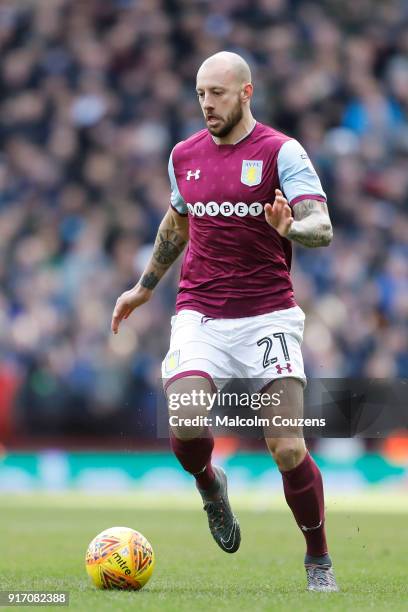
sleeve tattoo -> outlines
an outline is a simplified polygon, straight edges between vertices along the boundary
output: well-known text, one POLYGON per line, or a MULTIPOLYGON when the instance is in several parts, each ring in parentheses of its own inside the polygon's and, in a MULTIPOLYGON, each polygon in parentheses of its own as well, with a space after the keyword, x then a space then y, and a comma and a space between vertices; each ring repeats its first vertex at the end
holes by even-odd
POLYGON ((294 221, 286 237, 304 246, 312 248, 326 246, 330 244, 333 236, 333 232, 326 202, 309 199, 305 199, 297 203, 293 209, 294 221))
POLYGON ((139 284, 148 289, 153 290, 156 286, 161 278, 167 270, 174 262, 183 250, 187 242, 175 230, 169 229, 164 229, 159 231, 155 241, 151 264, 152 269, 143 275, 139 284))

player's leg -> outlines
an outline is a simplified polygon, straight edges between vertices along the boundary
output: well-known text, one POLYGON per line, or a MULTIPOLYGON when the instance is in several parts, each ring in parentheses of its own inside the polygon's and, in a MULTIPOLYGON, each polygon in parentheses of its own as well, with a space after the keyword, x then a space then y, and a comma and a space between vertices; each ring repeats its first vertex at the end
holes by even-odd
MULTIPOLYGON (((324 493, 321 472, 306 448, 301 427, 290 426, 268 428, 265 432, 265 442, 281 473, 285 498, 306 541, 305 565, 307 574, 309 590, 324 591, 333 591, 338 590, 332 569, 332 564, 328 551, 325 530, 324 493)), ((280 393, 280 405, 273 410, 285 419, 294 419, 303 417, 303 386, 302 381, 294 378, 282 378, 271 383, 264 391, 270 394, 280 393)), ((264 409, 264 415, 272 416, 272 403, 270 407, 264 409)))
MULTIPOLYGON (((284 492, 287 502, 293 513, 298 525, 304 534, 307 546, 307 554, 316 557, 327 555, 327 546, 324 527, 324 504, 322 478, 319 470, 306 448, 301 428, 294 426, 276 427, 265 429, 265 442, 282 475, 284 492)), ((292 378, 285 378, 273 382, 262 392, 271 394, 280 392, 280 404, 272 410, 284 419, 300 418, 303 414, 303 386, 299 380, 292 378)), ((265 407, 263 414, 271 414, 270 409, 265 407)))
POLYGON ((171 445, 174 453, 185 470, 194 476, 197 488, 202 498, 208 518, 209 527, 215 541, 225 552, 232 553, 238 550, 241 538, 239 524, 231 509, 228 497, 226 476, 222 468, 212 465, 212 453, 214 446, 214 439, 210 428, 205 421, 209 418, 208 403, 205 398, 215 392, 214 386, 206 376, 186 376, 178 378, 166 386, 166 392, 171 420, 171 445), (183 402, 178 406, 176 419, 170 406, 174 404, 174 399, 183 397, 183 402))
POLYGON ((163 384, 168 403, 171 438, 171 447, 184 469, 195 476, 199 489, 209 489, 214 479, 214 472, 211 462, 214 441, 211 431, 204 423, 204 419, 210 415, 205 400, 195 398, 216 392, 214 376, 225 376, 223 354, 218 351, 218 339, 205 322, 206 318, 196 311, 185 310, 172 317, 170 344, 169 350, 162 364, 162 372, 163 384), (202 421, 197 425, 186 425, 183 419, 199 417, 202 421), (174 409, 176 399, 183 398, 191 398, 190 402, 180 401, 176 403, 178 409, 174 409), (193 393, 197 393, 194 399, 193 393))
MULTIPOLYGON (((269 414, 295 418, 303 416, 303 387, 306 381, 301 350, 305 316, 302 310, 297 306, 288 309, 254 317, 246 321, 246 336, 241 345, 236 348, 235 353, 246 367, 247 375, 258 386, 256 390, 270 393, 271 398, 269 414), (280 405, 274 409, 272 396, 277 393, 281 396, 280 405)), ((295 518, 306 539, 307 549, 306 560, 309 590, 337 590, 327 551, 324 520, 324 500, 322 479, 320 471, 305 447, 302 429, 295 429, 284 431, 282 427, 276 427, 265 432, 267 445, 281 472, 285 496, 295 518)))
MULTIPOLYGON (((223 326, 194 311, 184 310, 172 318, 170 346, 169 351, 163 362, 162 373, 170 412, 170 394, 187 394, 183 397, 191 397, 191 401, 184 404, 177 412, 181 415, 193 418, 198 416, 204 418, 210 415, 205 401, 194 401, 193 394, 216 392, 215 381, 226 380, 229 375, 229 358, 225 348, 228 344, 223 326)), ((184 468, 194 476, 207 513, 210 530, 218 545, 226 552, 236 552, 240 543, 240 532, 238 522, 231 510, 228 498, 226 476, 222 469, 212 465, 211 459, 214 441, 210 427, 204 424, 190 426, 184 425, 178 418, 171 432, 171 444, 176 456, 184 468)))
POLYGON ((197 487, 201 490, 210 490, 216 478, 211 460, 214 446, 214 437, 205 420, 210 417, 205 400, 200 401, 200 397, 205 398, 214 392, 213 384, 209 378, 202 376, 191 376, 187 375, 178 378, 166 385, 165 392, 168 400, 171 448, 184 469, 195 477, 197 487), (174 408, 177 398, 183 398, 183 402, 177 402, 177 409, 174 408))

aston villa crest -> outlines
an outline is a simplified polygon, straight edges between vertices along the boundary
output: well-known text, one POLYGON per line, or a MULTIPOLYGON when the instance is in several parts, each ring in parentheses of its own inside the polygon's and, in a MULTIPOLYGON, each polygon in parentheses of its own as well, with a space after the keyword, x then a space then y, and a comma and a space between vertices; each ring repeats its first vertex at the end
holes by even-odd
POLYGON ((242 165, 241 178, 241 182, 246 185, 252 187, 260 184, 262 179, 262 172, 263 160, 243 160, 242 165))

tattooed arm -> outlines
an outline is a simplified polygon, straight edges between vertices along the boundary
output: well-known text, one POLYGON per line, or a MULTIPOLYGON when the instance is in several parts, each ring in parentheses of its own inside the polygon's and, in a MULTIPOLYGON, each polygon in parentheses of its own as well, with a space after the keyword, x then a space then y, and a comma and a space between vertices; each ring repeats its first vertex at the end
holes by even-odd
POLYGON ((186 245, 188 240, 188 217, 181 216, 171 208, 169 208, 159 227, 154 246, 152 255, 138 283, 131 289, 123 293, 118 299, 113 313, 111 327, 112 331, 116 334, 118 331, 120 323, 123 319, 127 319, 134 309, 148 301, 152 294, 153 290, 165 273, 175 261, 181 253, 186 245))
POLYGON ((275 190, 275 200, 273 206, 270 204, 265 204, 265 216, 267 221, 279 234, 304 246, 312 248, 317 247, 328 246, 332 240, 333 232, 326 202, 310 199, 306 199, 299 202, 293 208, 293 218, 291 208, 280 190, 275 190))
POLYGON ((153 290, 166 271, 175 261, 184 249, 188 240, 188 217, 181 216, 170 207, 159 227, 155 242, 152 256, 139 282, 140 286, 149 290, 153 290))
POLYGON ((310 199, 306 199, 297 203, 293 209, 294 219, 288 232, 286 237, 307 247, 315 247, 328 246, 332 240, 333 232, 326 202, 310 199))

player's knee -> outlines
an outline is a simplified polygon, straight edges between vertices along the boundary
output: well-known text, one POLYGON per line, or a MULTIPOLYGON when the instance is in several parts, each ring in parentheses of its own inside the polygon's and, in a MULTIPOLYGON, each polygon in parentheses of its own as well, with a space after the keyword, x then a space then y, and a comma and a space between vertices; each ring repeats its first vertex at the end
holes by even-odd
POLYGON ((304 457, 306 452, 306 448, 303 440, 294 439, 292 440, 286 440, 283 442, 275 441, 271 442, 268 446, 275 461, 279 469, 285 471, 293 469, 301 462, 304 457))
POLYGON ((174 436, 181 440, 191 440, 202 436, 207 426, 208 412, 208 407, 206 403, 206 399, 211 391, 211 386, 208 380, 202 377, 186 376, 171 383, 166 390, 169 412, 169 422, 170 428, 174 436))
POLYGON ((207 425, 208 414, 205 408, 193 405, 185 405, 187 406, 182 406, 176 411, 169 409, 169 424, 173 434, 177 438, 183 440, 191 440, 200 437, 203 433, 207 425))
POLYGON ((171 430, 173 434, 177 439, 185 441, 193 440, 193 439, 201 437, 203 434, 205 429, 204 426, 188 426, 177 425, 171 426, 171 430))

